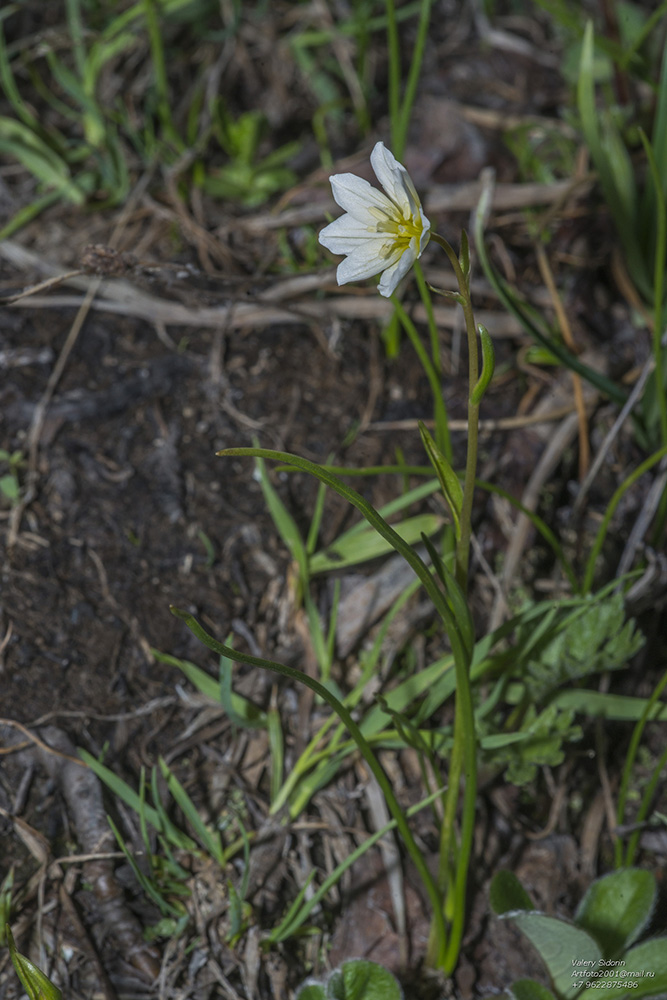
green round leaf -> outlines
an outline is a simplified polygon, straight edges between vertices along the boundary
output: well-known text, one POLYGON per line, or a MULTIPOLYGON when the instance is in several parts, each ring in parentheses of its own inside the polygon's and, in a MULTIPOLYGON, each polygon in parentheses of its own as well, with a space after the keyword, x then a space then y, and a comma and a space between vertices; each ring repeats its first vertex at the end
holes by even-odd
POLYGON ((19 488, 16 480, 14 476, 9 474, 0 477, 0 492, 9 500, 13 502, 18 501, 20 494, 19 488))
MULTIPOLYGON (((366 960, 351 960, 342 965, 340 971, 343 987, 343 994, 327 992, 327 996, 337 1000, 403 1000, 403 994, 400 986, 394 976, 381 965, 366 960)), ((336 973, 329 982, 333 983, 336 973)))
POLYGON ((313 980, 307 980, 300 988, 296 995, 296 1000, 326 1000, 325 986, 321 982, 317 982, 313 980))
POLYGON ((600 995, 615 1000, 644 997, 664 997, 667 993, 667 938, 661 937, 643 942, 624 954, 617 964, 602 968, 599 972, 604 972, 605 989, 596 990, 600 995))
POLYGON ((530 911, 534 910, 533 902, 515 874, 502 868, 495 875, 492 880, 489 893, 490 904, 494 912, 499 916, 509 911, 526 910, 530 911))
POLYGON ((553 993, 548 989, 542 985, 530 979, 522 979, 515 982, 511 989, 511 995, 514 1000, 555 1000, 553 993))
POLYGON ((354 959, 344 963, 330 974, 325 984, 312 979, 307 980, 300 988, 296 996, 296 1000, 404 1000, 402 989, 393 975, 381 965, 366 960, 354 959))
POLYGON ((589 888, 578 908, 575 918, 575 924, 591 934, 601 946, 604 956, 608 958, 616 957, 633 944, 647 925, 653 911, 657 891, 654 876, 648 871, 635 868, 629 868, 616 871, 597 880, 589 888))
POLYGON ((508 913, 508 915, 531 942, 539 953, 549 973, 555 991, 559 997, 571 997, 573 992, 573 984, 578 981, 584 983, 597 970, 602 954, 595 940, 582 930, 565 921, 536 912, 508 913))

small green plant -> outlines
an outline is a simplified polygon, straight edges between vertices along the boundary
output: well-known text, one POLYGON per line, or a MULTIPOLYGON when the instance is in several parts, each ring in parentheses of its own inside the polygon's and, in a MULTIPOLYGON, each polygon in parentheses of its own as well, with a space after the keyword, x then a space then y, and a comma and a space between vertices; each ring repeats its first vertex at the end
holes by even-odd
MULTIPOLYGON (((419 488, 421 496, 438 489, 451 521, 440 552, 428 535, 426 521, 387 523, 388 509, 379 512, 328 468, 290 454, 255 447, 225 449, 220 455, 254 457, 265 498, 279 531, 297 566, 298 590, 306 608, 321 679, 276 662, 236 652, 209 634, 190 613, 171 608, 202 642, 221 657, 264 668, 309 687, 334 713, 315 735, 272 800, 274 811, 287 804, 293 817, 303 809, 314 792, 333 777, 347 755, 359 750, 382 790, 395 826, 423 882, 434 912, 427 961, 450 974, 456 966, 463 930, 467 879, 474 828, 477 766, 482 755, 518 784, 532 780, 538 765, 554 765, 563 760, 563 745, 581 736, 575 713, 637 719, 643 711, 662 713, 664 705, 632 704, 577 687, 592 672, 622 668, 644 641, 631 620, 626 623, 622 594, 611 594, 616 583, 590 598, 597 560, 614 510, 627 488, 662 457, 662 450, 640 465, 613 497, 599 531, 580 588, 570 567, 568 574, 581 596, 525 609, 506 626, 476 643, 466 595, 480 404, 494 371, 493 346, 485 328, 475 325, 470 292, 470 260, 466 233, 462 234, 459 255, 440 235, 431 232, 408 173, 379 142, 370 159, 385 193, 349 174, 331 178, 335 199, 348 213, 327 226, 319 238, 332 252, 347 255, 336 272, 340 284, 381 273, 379 292, 392 300, 431 382, 442 447, 422 426, 422 442, 437 479, 419 488), (345 695, 330 678, 337 601, 327 629, 323 627, 308 588, 313 572, 347 565, 393 549, 405 559, 437 611, 453 652, 414 677, 409 677, 362 716, 356 708, 377 659, 372 654, 363 669, 361 687, 345 695), (418 260, 429 238, 443 249, 457 277, 458 291, 442 293, 463 307, 469 350, 468 443, 465 472, 460 478, 446 456, 446 423, 438 423, 440 384, 433 352, 430 357, 395 294, 398 283, 418 260), (449 785, 435 787, 442 800, 435 812, 440 831, 439 870, 434 879, 376 754, 379 748, 407 746, 417 751, 426 781, 447 767, 449 785), (323 503, 321 488, 306 542, 270 483, 263 462, 276 460, 294 471, 306 472, 347 500, 365 519, 320 553, 314 551, 323 503), (454 725, 437 729, 431 721, 443 702, 455 695, 454 725), (415 529, 419 530, 425 555, 418 553, 415 529)), ((285 936, 302 924, 305 911, 299 900, 282 922, 285 936)), ((538 518, 535 524, 560 558, 563 551, 538 518)))
POLYGON ((295 141, 261 157, 259 149, 266 123, 264 113, 253 109, 234 118, 217 97, 204 107, 206 84, 198 80, 186 121, 176 123, 172 113, 173 95, 168 73, 170 28, 175 22, 188 29, 196 40, 201 34, 208 15, 215 24, 216 4, 194 4, 189 0, 138 0, 119 12, 115 4, 89 5, 80 0, 65 0, 63 32, 35 43, 31 38, 8 43, 6 25, 20 7, 10 3, 0 14, 0 84, 14 116, 0 116, 0 153, 18 161, 38 182, 38 193, 33 202, 10 219, 0 235, 6 237, 55 202, 65 200, 79 207, 91 202, 97 209, 124 203, 129 195, 137 153, 145 169, 158 164, 177 169, 178 162, 192 164, 192 181, 214 197, 237 200, 246 207, 257 206, 296 181, 286 163, 300 147, 295 141), (148 69, 135 108, 116 87, 101 97, 118 71, 133 62, 148 69), (212 138, 216 138, 228 161, 215 171, 204 160, 212 138), (36 96, 49 108, 48 125, 32 111, 36 96), (32 91, 23 83, 26 76, 32 91))
POLYGON ((194 175, 194 181, 201 186, 206 193, 216 198, 238 201, 243 207, 252 208, 265 203, 269 198, 296 183, 296 174, 285 165, 298 151, 301 145, 297 142, 290 142, 262 157, 260 153, 260 147, 267 123, 266 116, 260 111, 255 110, 244 113, 234 121, 218 99, 213 110, 213 132, 229 161, 215 170, 206 171, 203 164, 199 163, 194 175))
POLYGON ((549 974, 551 990, 532 980, 522 979, 511 986, 508 996, 520 1000, 568 1000, 579 991, 599 990, 606 997, 651 997, 663 995, 667 989, 667 937, 655 937, 636 943, 649 926, 657 896, 656 881, 651 872, 635 868, 624 868, 598 879, 589 887, 571 922, 536 911, 531 899, 513 873, 503 870, 496 873, 490 888, 490 905, 498 917, 511 920, 538 951, 549 974))
POLYGON ((23 452, 17 449, 11 453, 4 449, 0 449, 0 465, 6 464, 8 468, 7 472, 0 476, 0 495, 12 505, 18 503, 20 496, 20 479, 19 470, 26 464, 23 452))
POLYGON ((5 934, 5 930, 9 923, 11 911, 14 880, 14 869, 12 865, 7 873, 0 886, 0 945, 4 946, 7 942, 5 934))
POLYGON ((511 647, 496 654, 494 667, 488 673, 501 672, 501 711, 493 710, 494 694, 481 706, 479 726, 483 744, 488 746, 487 756, 493 768, 506 767, 506 780, 519 785, 532 781, 539 766, 557 766, 564 758, 563 745, 581 738, 581 727, 575 723, 575 715, 585 710, 584 699, 590 692, 578 687, 580 681, 599 672, 623 669, 645 642, 633 620, 625 620, 622 594, 599 595, 595 600, 583 601, 573 608, 553 606, 537 618, 530 613, 532 607, 529 603, 517 620, 517 626, 511 647), (577 705, 559 697, 559 690, 570 697, 583 696, 577 705), (503 732, 507 741, 503 746, 503 732))
MULTIPOLYGON (((306 611, 311 640, 323 680, 328 684, 333 659, 335 633, 340 586, 339 581, 334 584, 334 594, 329 625, 325 633, 310 588, 311 576, 361 564, 390 553, 393 546, 362 519, 321 551, 315 551, 324 508, 325 491, 324 484, 320 483, 307 539, 302 538, 297 525, 272 485, 263 459, 258 457, 256 461, 258 477, 267 506, 280 537, 292 556, 296 569, 296 601, 303 604, 306 611)), ((408 545, 417 544, 423 535, 429 538, 442 527, 442 518, 435 514, 420 514, 394 523, 393 528, 408 545)), ((436 480, 407 493, 379 509, 379 514, 384 517, 400 514, 412 504, 438 489, 436 480)))
POLYGON ((62 993, 37 966, 17 950, 11 930, 9 925, 5 925, 4 930, 13 966, 29 999, 30 1000, 62 1000, 62 993))
POLYGON ((67 5, 67 22, 73 65, 47 45, 42 59, 11 49, 6 42, 3 22, 15 12, 10 5, 0 18, 0 83, 16 117, 0 117, 0 151, 19 161, 39 182, 41 194, 27 209, 15 216, 3 229, 4 237, 14 231, 53 202, 62 199, 81 206, 94 194, 113 203, 123 202, 129 191, 130 183, 125 157, 112 116, 97 101, 96 92, 101 74, 107 64, 137 44, 137 37, 128 24, 133 18, 120 17, 91 45, 83 30, 82 12, 79 0, 71 0, 67 5), (12 66, 12 54, 28 63, 32 81, 40 94, 52 108, 60 125, 46 128, 36 116, 22 94, 12 66), (81 133, 79 142, 74 144, 69 133, 73 121, 81 133))
POLYGON ((655 370, 645 396, 644 417, 651 439, 667 444, 667 410, 665 349, 661 342, 664 328, 667 252, 667 51, 663 55, 656 97, 656 107, 650 140, 640 126, 633 122, 633 129, 619 127, 618 116, 608 101, 600 108, 596 105, 594 52, 595 39, 592 21, 588 23, 584 34, 577 92, 578 105, 582 129, 599 177, 603 194, 614 220, 631 277, 644 301, 653 308, 653 349, 655 370), (632 159, 631 134, 636 147, 643 148, 647 170, 643 184, 632 159))
POLYGON ((381 965, 366 960, 352 960, 344 963, 338 968, 332 971, 325 981, 307 980, 297 991, 296 1000, 403 1000, 403 992, 398 982, 392 974, 381 965))
POLYGON ((158 768, 152 768, 150 780, 151 805, 147 802, 145 773, 141 774, 139 790, 135 790, 84 750, 80 750, 81 757, 118 798, 137 812, 144 849, 145 864, 139 867, 113 819, 108 820, 116 839, 145 895, 154 903, 160 912, 160 920, 147 930, 148 938, 179 936, 189 924, 191 916, 187 903, 191 894, 190 881, 195 867, 215 864, 223 873, 230 858, 242 851, 246 860, 246 874, 239 890, 229 882, 227 897, 229 925, 228 939, 236 939, 251 916, 245 901, 249 850, 249 840, 238 812, 232 809, 218 820, 214 827, 204 822, 186 790, 163 760, 159 760, 159 773, 173 802, 180 810, 192 835, 172 821, 158 786, 158 768), (190 859, 188 869, 181 862, 184 855, 190 859), (156 837, 159 850, 154 848, 156 837))
MULTIPOLYGON (((227 449, 219 454, 252 456, 258 459, 276 459, 308 473, 349 501, 383 540, 405 559, 424 587, 445 628, 452 650, 456 681, 455 722, 449 768, 449 786, 444 792, 444 815, 440 830, 440 868, 435 879, 430 871, 388 779, 372 747, 340 697, 327 685, 293 668, 256 657, 239 658, 305 684, 331 708, 350 735, 378 783, 405 846, 423 882, 432 906, 433 920, 427 958, 434 967, 454 971, 462 938, 468 868, 471 856, 476 794, 477 742, 470 686, 470 670, 474 645, 473 625, 466 599, 473 495, 477 460, 477 437, 480 404, 493 372, 493 348, 487 330, 475 325, 470 290, 470 260, 466 233, 462 234, 459 256, 442 236, 432 232, 409 174, 380 141, 371 154, 371 164, 385 192, 381 193, 361 178, 348 174, 330 179, 335 199, 347 213, 320 233, 320 241, 335 253, 347 255, 336 271, 339 284, 380 274, 379 292, 390 298, 405 327, 413 330, 415 347, 430 378, 436 410, 444 416, 436 365, 423 350, 418 336, 395 294, 398 285, 417 261, 431 238, 443 249, 454 271, 459 290, 453 297, 463 308, 469 352, 468 449, 462 488, 440 444, 423 431, 424 443, 454 525, 453 567, 438 553, 425 534, 421 534, 431 565, 359 494, 321 466, 289 454, 256 448, 227 449), (463 802, 460 834, 456 822, 460 796, 463 802)), ((207 646, 223 656, 233 656, 230 649, 205 632, 191 614, 171 608, 207 646)))
MULTIPOLYGON (((245 860, 244 874, 238 887, 227 880, 227 941, 234 943, 247 927, 252 915, 246 897, 249 868, 248 863, 252 834, 246 832, 242 817, 242 807, 236 808, 233 799, 212 825, 204 822, 186 790, 162 758, 152 770, 149 783, 143 770, 137 791, 100 761, 84 750, 79 750, 81 757, 119 800, 135 811, 138 817, 145 858, 143 866, 138 865, 116 825, 109 816, 109 822, 118 843, 144 893, 160 910, 160 919, 146 931, 149 938, 177 936, 184 932, 192 917, 188 905, 192 867, 214 864, 224 873, 230 859, 240 852, 245 860), (179 809, 188 830, 177 825, 171 817, 174 807, 179 809), (171 802, 165 803, 159 785, 161 777, 171 802), (185 868, 181 862, 185 854, 190 860, 190 868, 185 868)), ((264 712, 231 689, 232 660, 220 657, 217 680, 192 663, 152 650, 158 661, 180 669, 201 694, 222 705, 230 721, 239 729, 267 729, 272 761, 271 784, 277 790, 282 772, 281 735, 275 711, 264 712)))

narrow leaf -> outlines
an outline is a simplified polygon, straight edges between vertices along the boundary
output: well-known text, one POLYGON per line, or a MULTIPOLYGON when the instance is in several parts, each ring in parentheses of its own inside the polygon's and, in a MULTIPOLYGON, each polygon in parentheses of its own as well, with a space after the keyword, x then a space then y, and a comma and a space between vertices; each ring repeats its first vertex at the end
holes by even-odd
POLYGON ((256 457, 256 464, 259 480, 270 514, 283 541, 294 559, 298 564, 302 585, 306 584, 308 577, 308 564, 305 546, 296 523, 286 508, 270 481, 262 458, 256 457))
POLYGON ((453 519, 456 537, 459 540, 461 532, 460 520, 463 503, 463 491, 459 479, 449 463, 437 446, 425 425, 420 420, 419 425, 420 433, 424 447, 437 475, 445 499, 453 519))
POLYGON ((49 979, 45 974, 26 957, 18 952, 10 928, 6 925, 6 935, 11 959, 17 974, 30 1000, 62 1000, 62 993, 49 979))
POLYGON ((162 774, 167 783, 168 790, 192 827, 200 843, 209 854, 213 858, 223 867, 226 860, 220 837, 219 831, 210 829, 203 821, 190 797, 183 786, 170 769, 162 757, 159 757, 159 763, 162 774))
MULTIPOLYGON (((309 571, 311 575, 345 568, 367 562, 391 552, 395 547, 375 530, 362 522, 362 530, 347 534, 310 558, 309 571)), ((423 535, 431 536, 444 524, 442 518, 434 514, 422 514, 406 519, 392 526, 395 532, 409 545, 415 544, 423 535)))
POLYGON ((156 830, 161 830, 162 826, 159 814, 156 810, 142 802, 140 797, 128 784, 118 777, 108 768, 102 764, 85 749, 78 748, 79 755, 87 766, 110 788, 114 795, 140 815, 142 809, 146 819, 156 830))
POLYGON ((482 372, 472 392, 471 399, 472 404, 476 406, 479 405, 493 376, 495 369, 495 353, 492 340, 487 330, 482 324, 478 324, 478 331, 480 338, 482 353, 482 372))
MULTIPOLYGON (((221 662, 220 671, 220 680, 216 680, 208 673, 189 661, 183 660, 161 652, 153 648, 151 652, 159 662, 176 667, 182 671, 188 679, 199 692, 217 703, 221 703, 221 686, 224 679, 223 664, 232 663, 227 657, 221 662)), ((231 708, 239 726, 243 728, 266 728, 266 713, 244 697, 231 691, 231 708)), ((223 706, 227 712, 229 707, 222 701, 223 706)))

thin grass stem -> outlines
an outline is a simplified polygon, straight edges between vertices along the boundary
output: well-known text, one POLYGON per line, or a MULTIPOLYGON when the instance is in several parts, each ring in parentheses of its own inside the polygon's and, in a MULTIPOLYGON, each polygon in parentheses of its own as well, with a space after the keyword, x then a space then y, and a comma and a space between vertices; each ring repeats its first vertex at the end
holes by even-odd
POLYGON ((611 520, 622 498, 628 489, 646 472, 662 459, 667 453, 667 444, 647 459, 631 473, 615 492, 608 506, 599 529, 588 560, 581 589, 581 593, 585 595, 591 591, 594 579, 596 564, 603 546, 611 520))
POLYGON ((400 84, 401 76, 400 51, 396 13, 394 0, 385 0, 387 19, 387 35, 389 60, 388 73, 388 99, 392 146, 394 154, 398 159, 402 159, 403 151, 400 134, 400 84))
POLYGON ((440 378, 420 338, 415 325, 408 315, 397 297, 393 295, 392 300, 397 314, 417 354, 428 380, 432 393, 436 434, 436 441, 443 454, 447 454, 447 447, 451 455, 451 442, 449 433, 447 415, 442 393, 440 378))
POLYGON ((400 155, 402 155, 407 139, 410 117, 414 103, 424 55, 424 50, 429 28, 432 0, 422 0, 419 23, 407 81, 400 111, 398 134, 400 155))
MULTIPOLYGON (((632 771, 645 726, 662 692, 667 685, 667 670, 663 675, 650 696, 641 715, 634 728, 626 756, 619 790, 617 806, 617 824, 621 825, 625 817, 625 811, 630 779, 632 771)), ((636 848, 632 841, 628 844, 625 861, 623 857, 623 848, 621 840, 617 839, 614 846, 615 862, 617 868, 631 865, 636 848)), ((646 804, 648 806, 649 798, 646 804)))

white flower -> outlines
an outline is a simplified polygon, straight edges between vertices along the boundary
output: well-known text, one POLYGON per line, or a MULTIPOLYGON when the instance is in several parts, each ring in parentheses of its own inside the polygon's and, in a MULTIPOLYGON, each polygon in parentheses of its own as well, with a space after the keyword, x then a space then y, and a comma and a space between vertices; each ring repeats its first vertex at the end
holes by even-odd
POLYGON ((378 142, 371 153, 371 165, 386 194, 371 186, 368 181, 350 173, 335 175, 330 178, 334 200, 347 213, 325 227, 319 235, 319 242, 333 253, 347 255, 337 268, 338 285, 367 278, 382 272, 378 289, 381 295, 390 297, 401 280, 424 251, 430 236, 430 224, 424 213, 415 188, 407 172, 382 142, 378 142))

